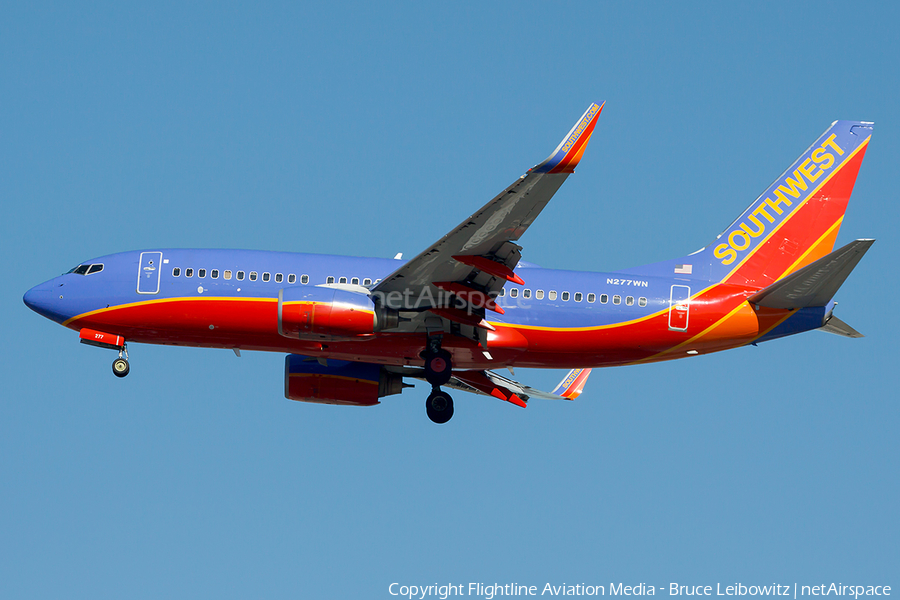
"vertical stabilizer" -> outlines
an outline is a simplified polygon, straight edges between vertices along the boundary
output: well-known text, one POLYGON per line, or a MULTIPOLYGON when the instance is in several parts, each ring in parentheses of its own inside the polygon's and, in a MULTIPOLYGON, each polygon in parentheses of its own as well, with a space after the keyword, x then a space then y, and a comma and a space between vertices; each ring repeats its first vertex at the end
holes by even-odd
POLYGON ((727 229, 704 252, 711 265, 711 280, 764 287, 826 255, 832 250, 866 149, 873 130, 873 123, 855 121, 836 121, 727 229))

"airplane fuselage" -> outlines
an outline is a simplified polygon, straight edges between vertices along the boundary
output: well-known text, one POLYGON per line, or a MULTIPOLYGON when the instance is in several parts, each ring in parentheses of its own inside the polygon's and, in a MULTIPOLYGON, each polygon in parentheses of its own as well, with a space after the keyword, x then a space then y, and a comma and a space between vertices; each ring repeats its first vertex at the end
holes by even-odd
MULTIPOLYGON (((389 365, 421 365, 422 335, 398 329, 377 334, 289 336, 279 332, 279 292, 287 289, 331 287, 365 295, 371 286, 403 264, 398 260, 242 250, 163 249, 112 254, 84 263, 94 273, 69 272, 29 291, 26 302, 42 314, 74 330, 90 329, 119 335, 132 342, 292 353, 389 365)), ((665 360, 726 349, 822 326, 825 310, 788 311, 753 307, 745 300, 759 288, 712 282, 686 274, 668 277, 630 272, 602 273, 556 270, 527 266, 516 269, 525 285, 507 285, 497 302, 505 314, 486 311, 486 320, 494 330, 487 333, 487 348, 460 336, 448 336, 443 345, 452 355, 455 368, 486 369, 509 365, 542 368, 596 367, 665 360)))

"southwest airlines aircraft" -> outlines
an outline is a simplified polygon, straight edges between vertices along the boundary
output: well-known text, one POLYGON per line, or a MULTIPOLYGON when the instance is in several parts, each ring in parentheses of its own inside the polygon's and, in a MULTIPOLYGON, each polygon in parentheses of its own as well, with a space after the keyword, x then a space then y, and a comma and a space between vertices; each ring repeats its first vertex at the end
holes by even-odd
POLYGON ((120 253, 92 259, 26 292, 23 302, 38 313, 79 333, 81 342, 119 351, 112 372, 122 378, 130 372, 126 342, 165 344, 287 353, 283 386, 288 399, 322 403, 367 406, 404 389, 404 378, 424 379, 434 388, 426 401, 426 413, 436 424, 449 421, 454 403, 444 387, 490 396, 524 407, 530 398, 574 399, 581 393, 591 368, 660 361, 719 351, 817 329, 849 337, 861 335, 833 315, 833 296, 875 240, 861 239, 832 250, 873 129, 872 122, 835 121, 768 189, 707 247, 687 256, 613 273, 596 273, 544 269, 521 261, 519 240, 580 161, 603 106, 592 104, 548 159, 534 167, 471 216, 410 261, 241 250, 158 249, 120 253), (538 391, 494 372, 516 367, 573 368, 552 393, 538 391))

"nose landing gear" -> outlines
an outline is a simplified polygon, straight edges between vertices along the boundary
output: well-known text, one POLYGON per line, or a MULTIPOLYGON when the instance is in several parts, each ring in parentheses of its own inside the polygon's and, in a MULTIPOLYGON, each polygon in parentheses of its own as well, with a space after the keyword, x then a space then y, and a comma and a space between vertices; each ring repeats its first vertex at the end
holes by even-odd
POLYGON ((122 378, 128 375, 130 371, 130 366, 128 360, 128 355, 126 346, 123 344, 119 351, 119 356, 112 364, 112 370, 115 376, 122 378))
POLYGON ((120 378, 125 377, 130 371, 127 348, 125 339, 122 335, 108 333, 87 328, 82 328, 79 333, 80 342, 84 344, 107 349, 118 350, 118 358, 112 362, 112 368, 114 375, 120 378))

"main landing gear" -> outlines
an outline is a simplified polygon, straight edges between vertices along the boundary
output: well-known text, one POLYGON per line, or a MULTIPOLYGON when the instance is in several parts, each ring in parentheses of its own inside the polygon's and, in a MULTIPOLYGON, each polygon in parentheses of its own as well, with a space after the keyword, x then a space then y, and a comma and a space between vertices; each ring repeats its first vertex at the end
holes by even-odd
POLYGON ((128 360, 128 355, 126 346, 124 344, 119 351, 119 355, 117 359, 112 362, 112 370, 115 376, 122 378, 128 375, 130 371, 130 366, 128 360))
POLYGON ((439 336, 435 336, 429 339, 428 347, 423 356, 425 363, 425 377, 427 382, 431 384, 433 389, 426 401, 426 413, 433 422, 440 424, 446 423, 453 415, 454 410, 452 398, 449 394, 441 390, 440 386, 448 383, 452 375, 452 361, 450 353, 445 350, 441 349, 441 341, 439 336))
POLYGON ((429 418, 435 423, 442 424, 448 422, 453 415, 454 411, 453 399, 448 394, 436 386, 426 400, 426 412, 429 418))

